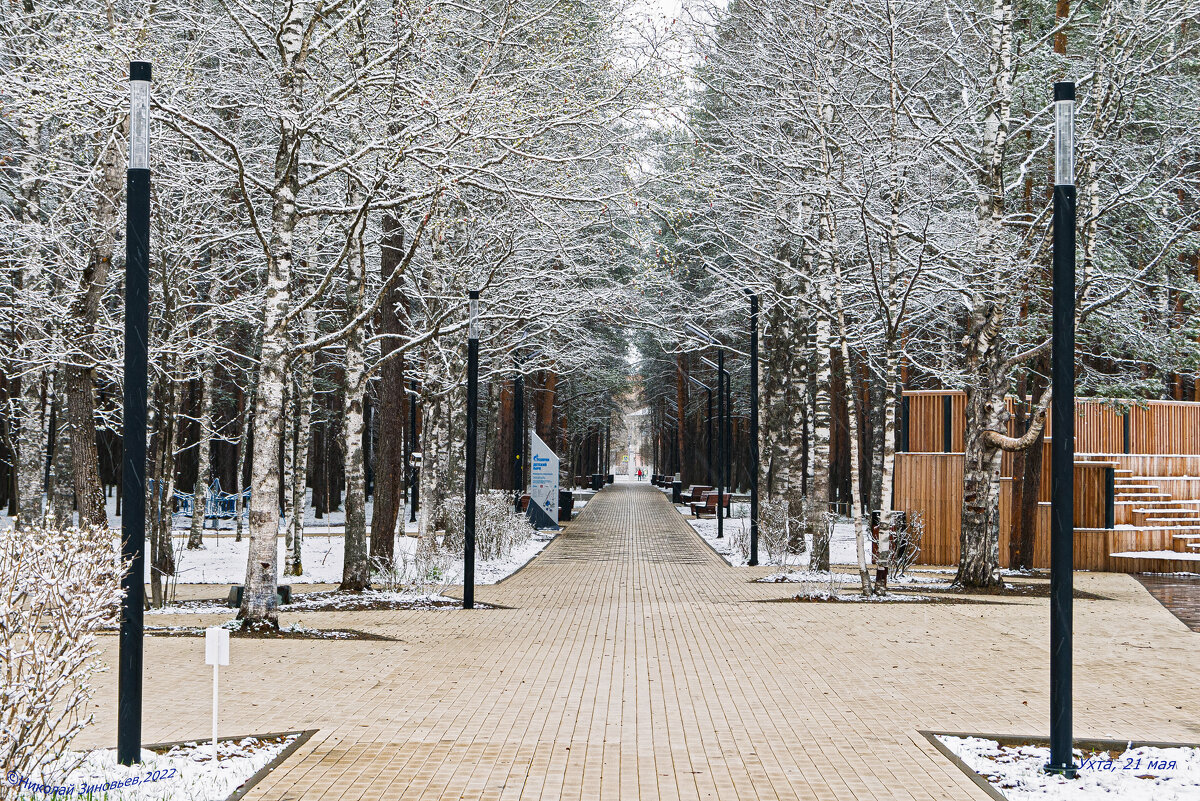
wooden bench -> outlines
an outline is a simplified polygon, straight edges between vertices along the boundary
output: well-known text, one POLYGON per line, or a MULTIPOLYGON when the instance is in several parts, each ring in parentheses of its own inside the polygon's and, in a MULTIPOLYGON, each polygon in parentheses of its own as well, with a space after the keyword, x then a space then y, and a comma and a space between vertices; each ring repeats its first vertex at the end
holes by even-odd
MULTIPOLYGON (((717 505, 718 493, 714 491, 703 493, 701 501, 689 503, 692 515, 696 517, 701 518, 708 514, 710 514, 715 517, 717 513, 717 505)), ((731 493, 722 493, 722 508, 729 509, 731 493)))
POLYGON ((684 495, 684 501, 689 503, 703 501, 703 493, 714 491, 715 487, 704 485, 692 485, 684 495))

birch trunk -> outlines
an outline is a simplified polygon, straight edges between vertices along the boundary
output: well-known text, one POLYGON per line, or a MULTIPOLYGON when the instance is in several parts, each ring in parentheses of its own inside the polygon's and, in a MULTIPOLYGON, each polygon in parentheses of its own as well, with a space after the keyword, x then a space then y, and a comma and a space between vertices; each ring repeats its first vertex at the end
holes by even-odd
MULTIPOLYGON (((295 428, 293 443, 293 476, 290 488, 291 498, 290 511, 291 535, 285 559, 285 574, 295 576, 303 575, 302 551, 304 534, 304 520, 307 509, 306 502, 307 472, 314 384, 313 357, 305 352, 296 358, 296 383, 295 428)), ((302 324, 306 337, 315 329, 315 311, 308 309, 301 316, 302 324)))
POLYGON ((288 5, 278 30, 277 43, 281 61, 280 91, 288 112, 280 116, 271 204, 271 227, 266 281, 258 385, 254 406, 254 452, 252 462, 253 487, 249 515, 250 542, 243 599, 239 614, 245 627, 277 629, 278 542, 279 528, 279 450, 283 433, 283 389, 287 371, 288 345, 287 317, 294 249, 294 233, 298 218, 299 162, 303 133, 298 126, 302 116, 302 87, 308 48, 308 2, 299 2, 288 5))
POLYGON ((16 524, 18 528, 35 525, 43 519, 43 503, 44 469, 46 459, 42 386, 45 374, 41 369, 27 373, 22 378, 20 404, 21 415, 18 433, 18 463, 17 467, 18 501, 18 512, 16 524))
POLYGON ((999 328, 1002 322, 1002 312, 998 305, 990 303, 971 311, 966 335, 968 375, 962 511, 961 515, 960 560, 955 582, 965 587, 992 587, 1001 585, 999 558, 999 475, 1002 452, 983 437, 986 430, 1004 431, 1008 415, 1005 398, 1008 383, 1001 351, 999 328))
POLYGON ((211 386, 213 371, 211 361, 206 361, 199 379, 199 400, 198 427, 199 431, 197 445, 198 451, 196 479, 193 492, 193 509, 187 548, 190 550, 203 548, 203 529, 211 460, 212 416, 212 395, 211 386))
MULTIPOLYGON (((365 355, 365 338, 361 327, 355 326, 347 333, 345 351, 343 425, 346 481, 343 577, 339 589, 345 591, 361 591, 370 588, 371 569, 366 538, 365 485, 363 442, 365 427, 363 401, 366 378, 365 355)), ((350 238, 346 291, 347 319, 352 320, 362 312, 366 275, 366 262, 363 244, 363 225, 356 219, 350 238)), ((351 206, 361 202, 352 191, 351 206)), ((388 532, 379 532, 378 536, 388 536, 388 532)))
MULTIPOLYGON (((53 468, 51 485, 53 501, 51 505, 55 521, 61 526, 71 526, 74 521, 74 495, 70 427, 61 422, 59 414, 53 413, 50 418, 53 422, 52 435, 54 439, 52 464, 53 468)), ((55 382, 61 382, 66 377, 56 370, 55 382)))
POLYGON ((830 548, 828 532, 830 477, 830 422, 832 367, 830 353, 830 333, 828 321, 819 317, 815 325, 814 347, 811 356, 813 363, 811 371, 812 390, 810 394, 812 405, 810 435, 811 480, 808 486, 808 519, 813 545, 810 563, 815 570, 828 571, 830 564, 830 548))

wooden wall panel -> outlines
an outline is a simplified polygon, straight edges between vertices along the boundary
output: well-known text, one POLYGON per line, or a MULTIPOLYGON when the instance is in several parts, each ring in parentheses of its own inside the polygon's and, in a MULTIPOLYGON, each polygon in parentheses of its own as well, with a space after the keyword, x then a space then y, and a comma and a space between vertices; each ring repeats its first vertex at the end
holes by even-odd
MULTIPOLYGON (((1129 409, 1130 420, 1131 452, 1135 454, 1200 454, 1200 402, 1146 401, 1129 409)), ((910 404, 909 450, 913 452, 943 453, 943 396, 949 395, 951 399, 951 443, 953 452, 962 452, 965 423, 965 393, 952 391, 912 391, 904 393, 910 404)), ((1076 453, 1124 453, 1124 418, 1102 400, 1076 399, 1076 453)), ((1011 457, 1006 456, 1006 474, 1010 474, 1011 457)), ((1052 427, 1047 420, 1045 435, 1048 439, 1052 427)), ((1011 397, 1007 402, 1011 414, 1015 402, 1011 397)), ((1010 418, 1008 434, 1016 435, 1010 418)))
MULTIPOLYGON (((894 508, 910 513, 919 512, 923 515, 925 530, 919 564, 952 566, 958 562, 960 549, 963 456, 959 454, 924 454, 902 453, 896 455, 894 508)), ((1101 465, 1076 464, 1076 568, 1104 570, 1108 560, 1105 541, 1099 534, 1086 532, 1103 532, 1103 505, 1104 471, 1101 465)), ((1002 477, 1000 484, 999 511, 999 540, 1001 566, 1008 567, 1008 546, 1012 515, 1012 480, 1002 477)), ((1039 503, 1034 556, 1034 567, 1049 567, 1050 503, 1039 503)))

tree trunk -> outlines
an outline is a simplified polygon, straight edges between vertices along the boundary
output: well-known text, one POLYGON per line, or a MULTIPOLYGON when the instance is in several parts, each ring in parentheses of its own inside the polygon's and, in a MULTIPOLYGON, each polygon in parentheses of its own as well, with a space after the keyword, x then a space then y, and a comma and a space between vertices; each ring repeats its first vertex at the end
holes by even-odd
POLYGON ((892 501, 894 474, 896 430, 896 414, 898 402, 899 362, 894 345, 889 341, 886 347, 885 372, 882 384, 883 406, 882 414, 883 422, 882 442, 875 456, 875 468, 880 490, 878 499, 879 523, 878 546, 878 567, 876 575, 876 592, 882 594, 887 592, 888 573, 891 556, 891 535, 895 517, 892 511, 892 501))
MULTIPOLYGON (((345 352, 343 416, 346 491, 343 575, 339 590, 359 592, 370 588, 371 570, 366 536, 364 435, 365 431, 364 400, 366 380, 365 353, 366 349, 365 336, 361 327, 353 325, 346 337, 345 352)), ((347 321, 353 321, 363 310, 367 266, 363 244, 363 227, 357 219, 349 233, 350 245, 347 261, 346 303, 347 321)), ((377 532, 376 537, 389 540, 389 551, 394 541, 394 532, 377 532)), ((362 202, 357 192, 351 192, 350 205, 355 206, 362 202)))
MULTIPOLYGON (((59 415, 52 409, 51 420, 51 434, 54 438, 52 459, 53 477, 51 482, 52 502, 51 507, 56 523, 60 526, 71 526, 74 521, 74 495, 71 444, 69 426, 63 423, 59 415)), ((65 377, 62 372, 56 371, 55 383, 63 381, 65 377)))
POLYGON ((999 475, 1002 451, 984 439, 984 432, 989 430, 1003 432, 1008 416, 1005 400, 1007 382, 1001 350, 1000 327, 1003 317, 1002 309, 995 303, 980 303, 970 311, 964 342, 967 346, 967 364, 968 370, 962 512, 961 510, 960 562, 955 582, 961 586, 982 588, 1001 586, 999 558, 999 475))
MULTIPOLYGON (((405 439, 408 426, 407 413, 408 400, 404 384, 404 357, 386 358, 401 345, 404 332, 400 311, 404 296, 398 282, 381 305, 376 325, 380 340, 381 367, 377 416, 380 435, 375 470, 375 496, 371 526, 370 558, 389 564, 394 560, 394 545, 399 521, 403 513, 406 484, 405 439)), ((395 215, 387 212, 382 219, 383 233, 381 244, 381 279, 385 284, 391 281, 401 266, 404 244, 403 228, 395 215)))
POLYGON ((18 511, 16 526, 21 528, 38 524, 43 518, 43 493, 46 456, 45 446, 46 440, 43 428, 43 400, 42 385, 45 379, 45 373, 39 370, 29 372, 22 377, 19 408, 21 412, 18 437, 18 468, 17 473, 18 495, 18 511))
POLYGON ((213 373, 212 363, 208 361, 202 369, 199 379, 199 410, 197 450, 197 470, 193 496, 193 510, 187 547, 190 550, 203 548, 203 529, 211 460, 212 418, 212 392, 211 388, 213 373))
MULTIPOLYGON (((291 491, 291 533, 285 558, 285 575, 299 576, 303 574, 302 547, 304 532, 304 520, 307 508, 305 501, 307 484, 308 458, 314 383, 312 354, 299 355, 295 361, 296 400, 294 420, 293 459, 293 474, 291 491)), ((315 328, 315 311, 310 308, 304 311, 301 316, 305 336, 309 336, 315 328)))
POLYGON ((812 425, 810 431, 812 479, 808 488, 808 519, 814 547, 810 562, 814 569, 828 571, 830 564, 830 547, 827 527, 830 521, 830 392, 832 373, 829 322, 819 317, 815 325, 816 333, 812 355, 814 366, 811 374, 813 386, 810 396, 812 400, 812 425))

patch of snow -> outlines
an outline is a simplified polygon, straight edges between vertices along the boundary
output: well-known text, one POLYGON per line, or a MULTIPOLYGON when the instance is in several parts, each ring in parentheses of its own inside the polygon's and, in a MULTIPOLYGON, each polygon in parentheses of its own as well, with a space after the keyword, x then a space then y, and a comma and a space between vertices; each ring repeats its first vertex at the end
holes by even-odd
POLYGON ((1200 748, 1128 748, 1114 760, 1106 753, 1085 757, 1078 749, 1075 753, 1080 769, 1075 779, 1044 773, 1043 768, 1049 759, 1049 748, 1045 746, 1000 746, 996 741, 980 738, 939 735, 938 739, 970 768, 983 777, 998 791, 1011 801, 1185 801, 1200 799, 1200 748))
MULTIPOLYGON (((733 566, 747 566, 748 556, 743 552, 742 543, 748 541, 749 531, 749 504, 730 503, 731 517, 724 520, 724 538, 717 538, 718 520, 714 517, 702 519, 693 517, 689 506, 675 506, 677 510, 706 542, 733 566)), ((836 526, 830 545, 830 564, 857 565, 857 555, 853 523, 840 519, 836 526)), ((808 569, 811 550, 811 541, 802 555, 789 555, 785 564, 770 561, 768 553, 760 541, 760 565, 774 564, 791 569, 808 569)))
POLYGON ((896 602, 913 602, 930 600, 930 596, 925 596, 891 593, 882 596, 878 595, 863 596, 860 590, 856 592, 839 592, 835 594, 820 590, 795 595, 794 598, 798 600, 822 600, 842 602, 865 602, 869 603, 896 602))
MULTIPOLYGON (((244 580, 249 551, 249 538, 244 538, 239 542, 227 536, 210 535, 204 537, 204 549, 188 550, 186 534, 173 537, 177 573, 171 580, 181 584, 241 584, 244 580)), ((305 535, 302 546, 303 576, 283 576, 282 572, 285 562, 285 541, 280 537, 278 544, 279 583, 284 584, 341 583, 345 539, 341 536, 305 535)), ((496 560, 476 562, 475 579, 477 584, 492 584, 506 577, 538 554, 554 537, 548 533, 538 533, 515 549, 509 556, 496 560)), ((462 582, 462 555, 448 559, 445 583, 453 584, 462 582)), ((418 539, 408 536, 397 536, 395 546, 396 552, 411 555, 416 552, 418 539)), ((145 579, 149 581, 151 566, 148 559, 145 579)))
POLYGON ((1111 553, 1110 557, 1126 558, 1171 560, 1180 561, 1200 561, 1200 553, 1182 552, 1178 552, 1170 550, 1160 550, 1156 551, 1139 551, 1111 553))
POLYGON ((298 736, 293 735, 278 741, 266 742, 253 738, 218 742, 215 763, 211 743, 189 743, 175 747, 163 755, 143 749, 141 765, 123 766, 117 762, 115 750, 101 749, 80 753, 70 753, 44 767, 36 776, 20 777, 11 771, 5 778, 11 787, 28 778, 32 785, 51 785, 42 792, 27 784, 24 788, 31 798, 55 798, 52 787, 67 788, 69 792, 60 791, 57 797, 88 798, 91 787, 91 797, 115 801, 223 801, 259 770, 267 765, 298 736))

